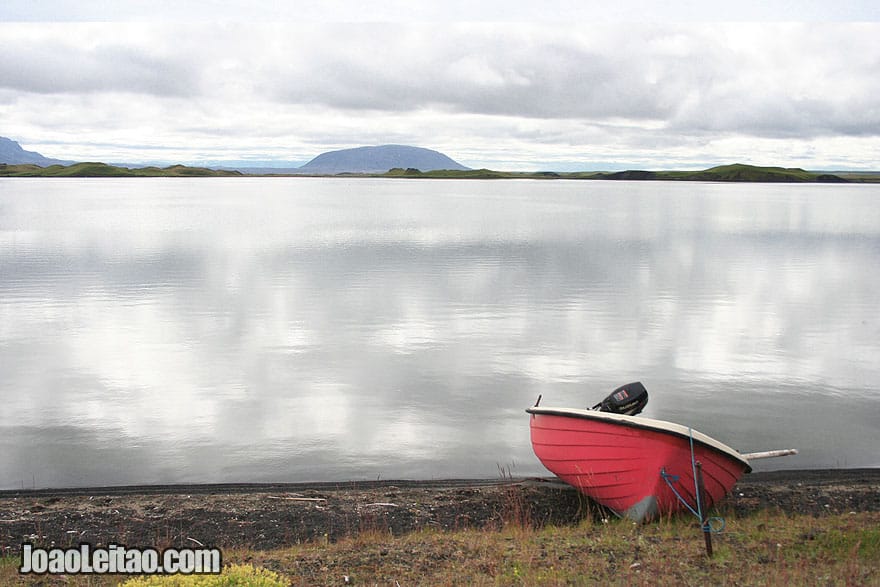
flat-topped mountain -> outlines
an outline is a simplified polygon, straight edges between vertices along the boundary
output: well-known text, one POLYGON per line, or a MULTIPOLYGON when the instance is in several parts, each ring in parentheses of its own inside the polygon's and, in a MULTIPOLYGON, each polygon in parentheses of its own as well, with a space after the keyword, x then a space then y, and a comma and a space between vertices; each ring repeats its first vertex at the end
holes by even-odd
POLYGON ((66 165, 73 162, 48 158, 34 151, 27 151, 22 148, 18 142, 5 137, 0 137, 0 163, 13 164, 32 164, 44 167, 56 164, 66 165))
POLYGON ((447 170, 466 170, 469 169, 440 152, 424 148, 401 145, 382 145, 347 149, 323 153, 297 169, 297 173, 328 175, 344 173, 384 173, 394 168, 415 169, 422 171, 447 170))

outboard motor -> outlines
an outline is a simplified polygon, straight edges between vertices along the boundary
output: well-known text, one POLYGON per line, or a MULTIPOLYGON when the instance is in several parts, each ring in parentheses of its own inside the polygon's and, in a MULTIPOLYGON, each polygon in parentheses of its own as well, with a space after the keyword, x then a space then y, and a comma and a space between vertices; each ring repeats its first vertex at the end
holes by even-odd
POLYGON ((619 387, 601 402, 591 409, 605 412, 634 416, 642 411, 648 401, 648 393, 642 382, 634 382, 619 387))

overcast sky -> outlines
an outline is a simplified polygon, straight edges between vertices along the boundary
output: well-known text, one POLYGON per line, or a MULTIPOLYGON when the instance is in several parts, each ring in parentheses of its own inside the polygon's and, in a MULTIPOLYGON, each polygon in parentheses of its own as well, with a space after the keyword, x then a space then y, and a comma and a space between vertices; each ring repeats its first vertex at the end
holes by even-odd
POLYGON ((5 0, 0 5, 0 134, 53 158, 118 162, 306 161, 326 150, 397 142, 437 149, 468 166, 514 169, 696 168, 735 161, 821 169, 880 168, 880 6, 876 1, 712 2, 621 0, 613 3, 555 0, 537 3, 507 1, 385 2, 369 8, 361 1, 256 3, 239 0, 96 2, 5 0))

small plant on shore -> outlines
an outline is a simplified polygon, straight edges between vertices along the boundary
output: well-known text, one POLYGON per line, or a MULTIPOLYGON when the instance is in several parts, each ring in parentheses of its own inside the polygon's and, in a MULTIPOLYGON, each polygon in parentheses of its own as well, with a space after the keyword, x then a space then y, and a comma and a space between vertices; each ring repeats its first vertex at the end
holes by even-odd
POLYGON ((121 587, 222 587, 232 586, 253 587, 286 587, 291 583, 274 572, 266 569, 245 564, 243 565, 232 565, 225 568, 221 574, 211 575, 180 575, 140 577, 128 580, 121 584, 121 587))
POLYGON ((513 476, 511 470, 512 464, 505 467, 498 465, 499 473, 502 479, 509 482, 504 492, 500 515, 502 523, 505 527, 512 528, 522 531, 529 530, 533 528, 532 514, 530 506, 523 495, 521 485, 513 481, 513 476))

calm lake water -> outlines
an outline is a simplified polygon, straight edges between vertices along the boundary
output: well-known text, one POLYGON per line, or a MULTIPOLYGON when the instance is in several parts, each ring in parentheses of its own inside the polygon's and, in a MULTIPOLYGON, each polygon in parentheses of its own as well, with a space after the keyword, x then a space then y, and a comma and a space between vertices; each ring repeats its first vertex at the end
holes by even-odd
POLYGON ((623 383, 640 379, 651 392, 645 415, 689 425, 742 451, 798 447, 797 457, 760 462, 756 469, 880 466, 880 186, 568 181, 460 181, 278 178, 188 179, 0 179, 0 488, 146 483, 347 480, 406 478, 498 477, 500 467, 516 475, 548 475, 531 451, 526 409, 543 393, 542 406, 587 407, 623 383))

